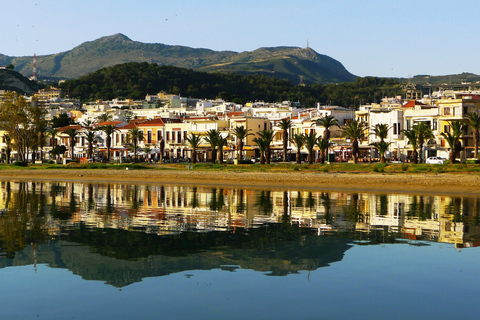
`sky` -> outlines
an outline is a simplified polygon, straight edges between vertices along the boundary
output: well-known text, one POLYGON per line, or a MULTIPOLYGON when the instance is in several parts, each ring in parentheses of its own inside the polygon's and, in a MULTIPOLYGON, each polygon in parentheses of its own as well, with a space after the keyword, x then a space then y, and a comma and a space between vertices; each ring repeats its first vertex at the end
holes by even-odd
POLYGON ((155 1, 139 0, 0 0, 2 15, 0 22, 0 54, 11 56, 25 56, 54 54, 70 50, 82 43, 118 33, 122 33, 134 41, 212 49, 218 51, 252 51, 261 47, 289 46, 304 47, 308 46, 317 52, 331 57, 341 62, 348 71, 357 76, 408 77, 419 75, 445 75, 466 72, 480 74, 480 17, 480 0, 453 0, 406 0, 400 1, 380 0, 270 0, 196 0, 155 1))

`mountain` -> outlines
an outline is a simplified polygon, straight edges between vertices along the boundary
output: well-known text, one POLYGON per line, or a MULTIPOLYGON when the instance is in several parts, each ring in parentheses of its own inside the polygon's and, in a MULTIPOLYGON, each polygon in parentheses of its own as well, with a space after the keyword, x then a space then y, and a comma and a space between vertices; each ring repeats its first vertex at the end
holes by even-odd
MULTIPOLYGON (((316 83, 322 84, 354 81, 356 77, 346 70, 340 62, 328 56, 319 54, 310 48, 286 47, 261 48, 251 52, 215 51, 211 50, 161 44, 152 44, 133 41, 123 34, 115 34, 84 43, 68 51, 56 54, 41 56, 37 56, 37 72, 40 77, 77 78, 102 68, 129 62, 142 62, 155 63, 208 72, 232 72, 246 74, 263 74, 288 79, 297 85, 302 80, 305 84, 316 83)), ((0 54, 0 65, 14 64, 17 71, 27 76, 32 75, 33 65, 33 57, 12 57, 0 54)))
POLYGON ((24 94, 31 94, 38 91, 38 87, 37 83, 28 79, 19 73, 13 70, 4 69, 0 69, 0 90, 4 90, 15 91, 24 94))

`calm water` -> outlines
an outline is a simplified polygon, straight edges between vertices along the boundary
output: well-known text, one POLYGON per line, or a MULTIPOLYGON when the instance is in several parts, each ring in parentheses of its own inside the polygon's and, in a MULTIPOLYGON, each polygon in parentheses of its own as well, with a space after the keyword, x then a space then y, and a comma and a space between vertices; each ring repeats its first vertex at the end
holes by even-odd
POLYGON ((170 185, 140 185, 1 181, 0 186, 0 319, 332 319, 475 319, 480 311, 478 300, 480 293, 480 198, 439 195, 382 194, 286 190, 282 191, 223 188, 200 188, 170 185))

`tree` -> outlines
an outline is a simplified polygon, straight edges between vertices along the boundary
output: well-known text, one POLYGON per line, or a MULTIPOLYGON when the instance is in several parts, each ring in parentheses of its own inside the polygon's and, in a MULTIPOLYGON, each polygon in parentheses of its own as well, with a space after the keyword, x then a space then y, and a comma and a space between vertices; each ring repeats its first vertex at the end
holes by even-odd
POLYGON ((372 134, 373 134, 381 140, 382 142, 387 138, 389 129, 390 129, 388 125, 389 124, 377 124, 373 127, 372 128, 372 134))
POLYGON ((464 132, 465 125, 462 120, 452 120, 448 122, 453 133, 447 132, 442 132, 440 136, 443 136, 449 145, 450 149, 449 156, 450 165, 451 164, 455 163, 455 159, 457 155, 461 149, 461 144, 460 139, 464 132))
POLYGON ((450 149, 449 154, 449 160, 450 164, 454 164, 455 162, 455 146, 457 142, 459 137, 458 137, 453 134, 449 132, 442 132, 441 134, 447 142, 449 146, 450 149))
POLYGON ((220 138, 220 133, 218 130, 214 129, 209 129, 206 134, 205 139, 210 145, 212 150, 212 163, 215 163, 217 156, 217 149, 216 149, 218 142, 219 136, 220 138))
POLYGON ((244 159, 243 158, 243 153, 244 141, 249 135, 253 135, 254 134, 249 131, 253 131, 251 129, 247 129, 243 126, 237 126, 239 127, 235 127, 232 133, 238 140, 237 144, 237 148, 240 160, 244 159))
POLYGON ((85 132, 85 136, 88 143, 88 147, 87 152, 88 159, 92 159, 93 155, 93 145, 95 141, 96 143, 97 136, 95 132, 96 131, 89 130, 85 132))
POLYGON ((416 124, 411 128, 416 132, 419 152, 418 151, 419 158, 419 162, 422 163, 424 157, 423 152, 423 148, 425 141, 434 137, 433 132, 430 127, 430 124, 427 122, 420 122, 416 124))
POLYGON ((202 136, 198 135, 197 135, 194 133, 190 133, 187 137, 186 139, 192 151, 191 163, 194 164, 197 162, 197 149, 200 145, 203 139, 202 136))
MULTIPOLYGON (((316 143, 319 148, 320 152, 321 159, 320 163, 324 164, 325 159, 324 155, 327 154, 328 156, 328 150, 333 144, 327 138, 323 137, 318 137, 317 141, 316 143)), ((328 159, 327 160, 328 162, 328 159)))
POLYGON ((352 146, 352 155, 354 164, 358 164, 359 146, 359 140, 365 138, 365 132, 367 128, 367 123, 357 120, 353 120, 344 127, 342 132, 342 136, 347 137, 351 140, 352 146))
POLYGON ((7 92, 4 96, 1 104, 0 105, 0 128, 6 131, 12 142, 12 146, 17 150, 20 161, 27 161, 29 151, 38 141, 38 133, 36 125, 36 122, 39 121, 44 114, 44 110, 39 104, 34 101, 30 103, 22 96, 17 93, 7 92))
POLYGON ((378 150, 380 154, 380 161, 382 164, 386 163, 385 154, 391 144, 391 142, 387 142, 382 140, 378 142, 374 142, 370 144, 372 146, 378 150))
POLYGON ((287 160, 287 152, 289 137, 289 132, 293 124, 290 118, 285 118, 280 121, 279 126, 283 131, 283 161, 286 162, 287 160))
POLYGON ((6 145, 5 154, 6 152, 6 162, 7 164, 10 163, 11 150, 12 144, 10 136, 8 134, 4 134, 3 137, 4 141, 6 145))
POLYGON ((417 148, 418 144, 417 133, 412 127, 412 129, 406 130, 402 130, 402 132, 408 140, 413 150, 412 153, 412 160, 414 164, 417 164, 418 162, 418 155, 417 148))
POLYGON ((143 131, 142 131, 138 128, 130 128, 127 134, 127 142, 132 144, 133 148, 134 155, 134 159, 137 160, 137 154, 138 142, 143 140, 144 136, 143 135, 143 131))
POLYGON ((256 144, 259 149, 260 157, 260 164, 265 164, 266 152, 270 144, 271 143, 267 140, 261 137, 255 137, 254 139, 253 137, 253 142, 256 144))
POLYGON ((78 134, 79 133, 77 129, 73 128, 70 128, 63 132, 69 136, 70 140, 71 155, 72 161, 74 158, 74 147, 76 143, 76 138, 78 134))
POLYGON ((290 140, 293 145, 294 143, 295 148, 297 149, 296 158, 296 163, 299 164, 301 163, 301 150, 303 147, 305 143, 305 137, 303 134, 299 134, 295 133, 291 138, 290 140))
POLYGON ((99 123, 100 123, 112 120, 112 115, 107 113, 104 113, 102 114, 97 117, 96 118, 96 122, 99 123))
POLYGON ((273 140, 274 134, 273 136, 273 131, 269 129, 265 129, 257 133, 260 139, 264 140, 264 142, 266 145, 265 155, 265 159, 267 164, 270 164, 271 153, 271 149, 270 148, 273 140))
POLYGON ((308 154, 308 162, 309 164, 313 164, 314 160, 314 152, 313 150, 316 144, 317 144, 317 140, 316 133, 312 130, 311 130, 308 135, 305 136, 305 146, 307 150, 308 154))
POLYGON ((50 122, 52 127, 55 128, 63 127, 68 126, 75 123, 70 116, 66 113, 62 113, 57 116, 54 116, 51 120, 50 122))
POLYGON ((101 130, 106 134, 106 138, 105 142, 107 150, 107 160, 109 163, 110 159, 110 155, 111 141, 111 137, 114 132, 118 131, 118 130, 115 125, 105 125, 101 127, 101 130))
POLYGON ((476 113, 470 113, 466 115, 466 119, 465 120, 467 125, 471 127, 473 131, 474 152, 474 158, 478 160, 478 148, 480 136, 480 116, 476 113))
MULTIPOLYGON (((315 124, 318 126, 321 126, 325 128, 324 132, 323 133, 323 137, 329 141, 331 136, 330 127, 337 126, 339 126, 338 120, 333 116, 331 115, 326 115, 316 120, 315 124)), ((328 153, 328 146, 327 149, 323 152, 323 156, 324 160, 328 153)))
POLYGON ((217 146, 219 154, 218 157, 220 165, 221 164, 223 164, 224 155, 223 151, 223 147, 228 145, 228 141, 227 137, 225 137, 219 136, 217 140, 217 146))

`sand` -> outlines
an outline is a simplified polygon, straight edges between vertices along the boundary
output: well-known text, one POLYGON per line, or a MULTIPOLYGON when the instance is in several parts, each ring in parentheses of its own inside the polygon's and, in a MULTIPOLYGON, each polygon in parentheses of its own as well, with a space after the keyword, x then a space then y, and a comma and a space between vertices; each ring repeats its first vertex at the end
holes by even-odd
POLYGON ((45 169, 23 170, 10 169, 0 171, 0 179, 16 179, 42 181, 83 181, 98 182, 152 184, 175 184, 205 186, 239 186, 257 188, 304 189, 382 192, 433 193, 480 195, 480 174, 472 173, 396 173, 392 174, 388 173, 314 172, 293 171, 289 172, 251 172, 229 171, 167 170, 115 170, 93 169, 45 169))

